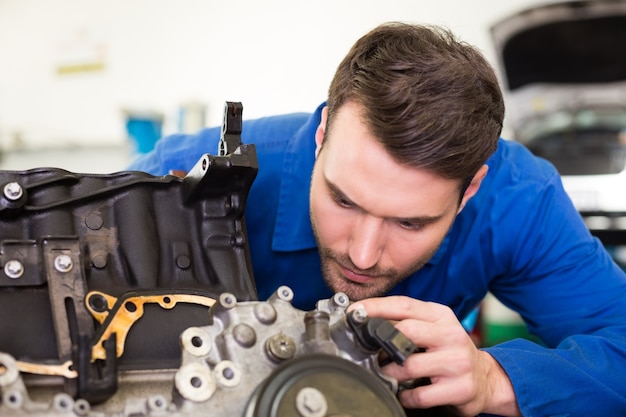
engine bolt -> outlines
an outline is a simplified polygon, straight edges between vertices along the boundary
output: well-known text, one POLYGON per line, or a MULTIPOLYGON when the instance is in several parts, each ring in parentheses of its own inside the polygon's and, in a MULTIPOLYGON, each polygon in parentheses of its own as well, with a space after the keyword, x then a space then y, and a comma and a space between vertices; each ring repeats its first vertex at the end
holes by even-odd
POLYGON ((324 394, 315 388, 309 387, 305 387, 299 391, 296 397, 296 407, 299 413, 303 417, 321 417, 325 416, 328 408, 324 394))
POLYGON ((353 311, 353 315, 352 316, 355 322, 356 322, 360 324, 367 322, 368 318, 368 316, 366 310, 362 308, 358 308, 353 311))
POLYGON ((55 258, 54 262, 54 266, 57 271, 62 272, 68 272, 72 269, 73 265, 73 263, 71 257, 67 255, 59 255, 55 258))
POLYGON ((16 260, 9 260, 4 266, 4 273, 10 278, 15 279, 19 278, 23 275, 24 271, 24 266, 20 261, 16 260))
POLYGON ((4 190, 4 195, 8 200, 15 201, 22 197, 23 193, 23 190, 20 184, 16 182, 10 182, 5 185, 4 190))
POLYGON ((269 354, 272 358, 280 361, 282 360, 291 359, 295 354, 296 350, 296 346, 294 340, 290 337, 282 333, 274 335, 267 340, 266 345, 266 349, 269 354))

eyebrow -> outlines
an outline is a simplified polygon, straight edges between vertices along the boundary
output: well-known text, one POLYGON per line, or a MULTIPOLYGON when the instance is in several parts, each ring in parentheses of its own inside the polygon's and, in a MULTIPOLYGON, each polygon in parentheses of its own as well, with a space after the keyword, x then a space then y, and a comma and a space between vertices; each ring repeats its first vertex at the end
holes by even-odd
MULTIPOLYGON (((435 223, 445 216, 444 215, 430 216, 402 217, 387 217, 386 219, 395 221, 412 223, 419 224, 426 224, 435 223)), ((330 189, 331 193, 335 195, 335 197, 345 200, 355 207, 365 212, 367 211, 361 207, 350 199, 346 194, 339 189, 339 187, 334 184, 329 180, 325 177, 326 186, 330 189)))

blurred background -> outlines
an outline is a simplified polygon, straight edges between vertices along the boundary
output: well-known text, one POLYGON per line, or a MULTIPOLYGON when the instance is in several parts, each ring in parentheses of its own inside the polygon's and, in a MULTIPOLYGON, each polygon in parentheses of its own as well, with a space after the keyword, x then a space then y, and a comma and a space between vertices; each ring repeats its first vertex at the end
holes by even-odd
MULTIPOLYGON (((495 66, 506 88, 508 84, 490 28, 518 12, 549 2, 526 0, 447 0, 433 1, 397 0, 320 0, 313 2, 279 0, 223 2, 212 0, 0 0, 0 170, 21 170, 38 167, 57 167, 81 173, 110 173, 122 170, 139 154, 149 151, 160 136, 178 132, 193 132, 205 126, 221 125, 224 101, 242 101, 245 119, 287 112, 311 111, 326 98, 326 90, 337 64, 357 38, 384 21, 394 20, 438 24, 450 28, 462 39, 479 47, 495 66)), ((615 193, 625 182, 624 161, 607 176, 578 175, 568 166, 566 188, 589 221, 601 222, 614 233, 605 240, 619 262, 624 262, 625 222, 619 223, 626 213, 626 193, 615 193), (602 184, 609 184, 606 195, 623 198, 606 213, 599 190, 602 184)), ((525 336, 525 327, 514 314, 488 296, 479 318, 480 344, 492 344, 509 337, 525 336)), ((519 132, 513 126, 530 126, 520 115, 523 108, 518 101, 508 111, 503 136, 514 140, 519 132)), ((611 155, 626 155, 624 135, 626 96, 618 96, 617 124, 623 141, 615 147, 611 135, 611 155)), ((537 90, 522 88, 522 103, 532 103, 534 112, 544 111, 545 100, 538 100, 537 90)), ((618 48, 619 65, 626 72, 624 48, 618 48)), ((546 41, 539 35, 530 49, 541 46, 546 41)), ((515 29, 503 28, 501 36, 515 35, 515 29)), ((563 155, 561 148, 549 148, 553 154, 563 155)), ((613 40, 612 31, 604 34, 613 40)), ((575 41, 584 42, 584 35, 575 41)))
POLYGON ((322 101, 336 66, 355 40, 377 24, 390 20, 399 20, 440 24, 451 28, 463 39, 480 47, 490 59, 496 59, 488 30, 493 21, 536 2, 527 0, 498 1, 494 0, 444 0, 436 2, 405 0, 370 1, 354 0, 304 2, 280 0, 224 2, 201 0, 49 0, 0 0, 0 169, 15 169, 52 165, 80 172, 108 172, 125 168, 134 152, 146 150, 150 145, 129 143, 128 120, 138 122, 130 127, 150 137, 149 126, 141 120, 157 120, 163 134, 196 130, 204 125, 220 125, 225 100, 243 101, 245 118, 296 111, 311 111, 322 101))

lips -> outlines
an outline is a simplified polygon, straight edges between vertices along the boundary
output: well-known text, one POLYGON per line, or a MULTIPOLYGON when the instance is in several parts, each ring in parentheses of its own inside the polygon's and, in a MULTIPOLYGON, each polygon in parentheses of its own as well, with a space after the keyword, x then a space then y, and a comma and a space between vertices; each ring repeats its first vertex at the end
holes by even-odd
POLYGON ((361 284, 365 284, 375 279, 375 277, 368 275, 360 274, 341 266, 340 265, 340 269, 345 278, 350 281, 361 284))

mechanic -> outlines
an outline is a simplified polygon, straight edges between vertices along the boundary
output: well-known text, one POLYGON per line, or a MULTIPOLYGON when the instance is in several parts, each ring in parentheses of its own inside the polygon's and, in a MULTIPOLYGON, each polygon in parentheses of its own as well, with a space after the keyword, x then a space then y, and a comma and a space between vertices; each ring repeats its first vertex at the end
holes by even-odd
MULTIPOLYGON (((558 172, 518 143, 500 138, 504 114, 503 98, 493 69, 477 49, 459 40, 446 29, 434 26, 391 22, 373 29, 356 42, 339 66, 329 88, 328 99, 311 114, 298 113, 243 121, 242 142, 255 144, 260 168, 247 200, 246 217, 252 261, 260 299, 265 299, 282 284, 294 289, 294 306, 313 310, 315 302, 341 290, 365 308, 369 315, 397 321, 397 327, 427 352, 412 354, 403 366, 387 364, 383 371, 403 382, 427 376, 431 384, 401 391, 398 397, 407 409, 451 405, 459 415, 552 416, 626 415, 626 277, 597 239, 592 236, 563 189, 558 172), (477 307, 488 291, 523 317, 531 333, 541 338, 541 344, 519 338, 490 348, 478 349, 459 321, 477 307)), ((153 151, 134 162, 131 168, 162 176, 173 170, 188 171, 204 153, 217 154, 220 127, 189 135, 178 134, 161 139, 153 151)))

